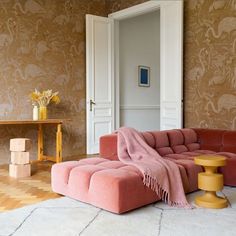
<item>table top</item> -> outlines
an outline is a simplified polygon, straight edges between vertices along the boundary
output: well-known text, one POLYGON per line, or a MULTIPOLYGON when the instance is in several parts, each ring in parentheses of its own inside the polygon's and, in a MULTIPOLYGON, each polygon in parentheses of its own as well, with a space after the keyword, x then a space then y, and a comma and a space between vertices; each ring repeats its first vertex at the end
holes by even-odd
POLYGON ((224 156, 216 155, 201 155, 203 156, 198 156, 194 158, 194 160, 195 164, 205 166, 213 166, 211 167, 225 166, 226 164, 226 158, 224 156))
POLYGON ((28 119, 24 120, 0 120, 0 125, 11 125, 16 124, 14 125, 27 124, 61 124, 67 121, 70 121, 70 119, 53 119, 39 120, 35 120, 28 119))

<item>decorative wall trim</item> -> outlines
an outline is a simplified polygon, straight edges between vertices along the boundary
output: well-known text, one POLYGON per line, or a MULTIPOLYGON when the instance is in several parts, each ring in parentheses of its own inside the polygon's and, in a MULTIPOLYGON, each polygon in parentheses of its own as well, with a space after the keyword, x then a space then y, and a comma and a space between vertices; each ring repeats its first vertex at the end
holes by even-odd
POLYGON ((120 105, 120 110, 160 110, 160 105, 120 105))

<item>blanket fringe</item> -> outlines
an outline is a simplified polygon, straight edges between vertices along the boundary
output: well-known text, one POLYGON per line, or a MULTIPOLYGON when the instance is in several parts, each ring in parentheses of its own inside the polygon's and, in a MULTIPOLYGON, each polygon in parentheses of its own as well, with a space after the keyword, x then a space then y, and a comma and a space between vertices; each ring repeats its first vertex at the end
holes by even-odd
POLYGON ((150 188, 157 193, 157 195, 161 197, 162 200, 166 203, 171 206, 184 208, 188 208, 193 209, 193 207, 187 202, 179 202, 171 201, 167 190, 163 189, 159 184, 156 178, 151 177, 149 174, 145 173, 144 172, 144 176, 143 181, 144 185, 150 188))

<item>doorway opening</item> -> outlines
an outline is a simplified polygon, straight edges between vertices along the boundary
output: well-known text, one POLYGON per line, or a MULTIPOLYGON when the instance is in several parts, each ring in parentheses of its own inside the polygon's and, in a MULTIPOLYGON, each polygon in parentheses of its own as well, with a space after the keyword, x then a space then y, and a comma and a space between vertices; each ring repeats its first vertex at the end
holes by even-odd
MULTIPOLYGON (((141 130, 154 130, 158 129, 163 130, 173 129, 182 127, 182 49, 183 39, 182 35, 183 27, 183 0, 168 1, 157 0, 146 2, 111 14, 107 17, 103 17, 91 15, 86 15, 86 100, 87 154, 99 153, 99 139, 102 135, 110 133, 122 125, 131 126, 141 130), (124 30, 118 26, 123 24, 124 20, 131 20, 135 17, 141 17, 145 14, 153 14, 159 10, 159 29, 160 33, 159 42, 155 47, 159 47, 159 68, 158 65, 158 59, 153 59, 157 64, 153 64, 145 59, 144 55, 150 54, 145 51, 145 46, 149 46, 149 41, 154 35, 150 36, 143 42, 131 51, 133 58, 120 59, 127 50, 135 46, 134 40, 129 39, 129 47, 124 43, 126 49, 121 52, 119 47, 123 48, 120 43, 123 39, 119 31, 124 30), (140 81, 147 86, 143 87, 138 86, 138 65, 150 72, 150 88, 147 87, 148 81, 148 72, 144 73, 144 80, 140 81), (131 79, 133 84, 128 85, 119 80, 124 78, 131 79), (143 61, 137 61, 138 47, 143 50, 140 54, 143 61), (143 95, 138 103, 135 102, 138 90, 143 95), (158 113, 150 115, 149 120, 147 114, 155 111, 153 110, 159 110, 159 121, 155 122, 158 118, 158 113), (157 90, 155 95, 150 94, 152 87, 157 90), (154 70, 161 74, 153 75, 154 70), (151 124, 160 126, 158 127, 147 126, 151 124), (160 80, 155 82, 155 78, 159 76, 160 80), (133 118, 138 117, 136 124, 133 118), (125 101, 129 96, 132 100, 125 101), (126 60, 128 66, 122 62, 126 60), (157 89, 153 86, 157 82, 157 89), (153 97, 158 94, 160 97, 153 97), (131 64, 135 61, 135 66, 131 64), (121 95, 121 91, 126 93, 121 95), (138 113, 142 110, 142 114, 138 113), (131 119, 133 123, 129 123, 131 119)), ((139 40, 147 34, 145 31, 142 35, 136 36, 139 40)), ((145 30, 150 27, 144 26, 145 30)))
POLYGON ((140 131, 155 130, 160 130, 160 10, 154 11, 119 21, 119 48, 119 82, 120 122, 120 126, 132 127, 140 131))

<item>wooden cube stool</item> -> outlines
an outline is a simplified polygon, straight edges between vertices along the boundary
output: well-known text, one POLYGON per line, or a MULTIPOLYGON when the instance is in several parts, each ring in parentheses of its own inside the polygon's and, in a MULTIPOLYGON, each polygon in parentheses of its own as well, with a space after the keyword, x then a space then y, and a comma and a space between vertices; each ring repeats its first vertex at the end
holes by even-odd
POLYGON ((31 148, 31 140, 26 138, 15 138, 10 140, 10 151, 22 152, 29 151, 31 148))
POLYGON ((11 152, 11 163, 14 164, 18 165, 23 164, 28 164, 30 159, 29 158, 29 152, 11 152))
POLYGON ((10 139, 11 162, 11 164, 9 166, 9 175, 12 177, 16 178, 20 178, 29 177, 31 174, 31 166, 29 163, 29 151, 31 147, 31 139, 21 138, 10 139))
POLYGON ((31 176, 31 165, 29 164, 10 164, 9 167, 9 174, 11 177, 18 178, 22 178, 31 176))

